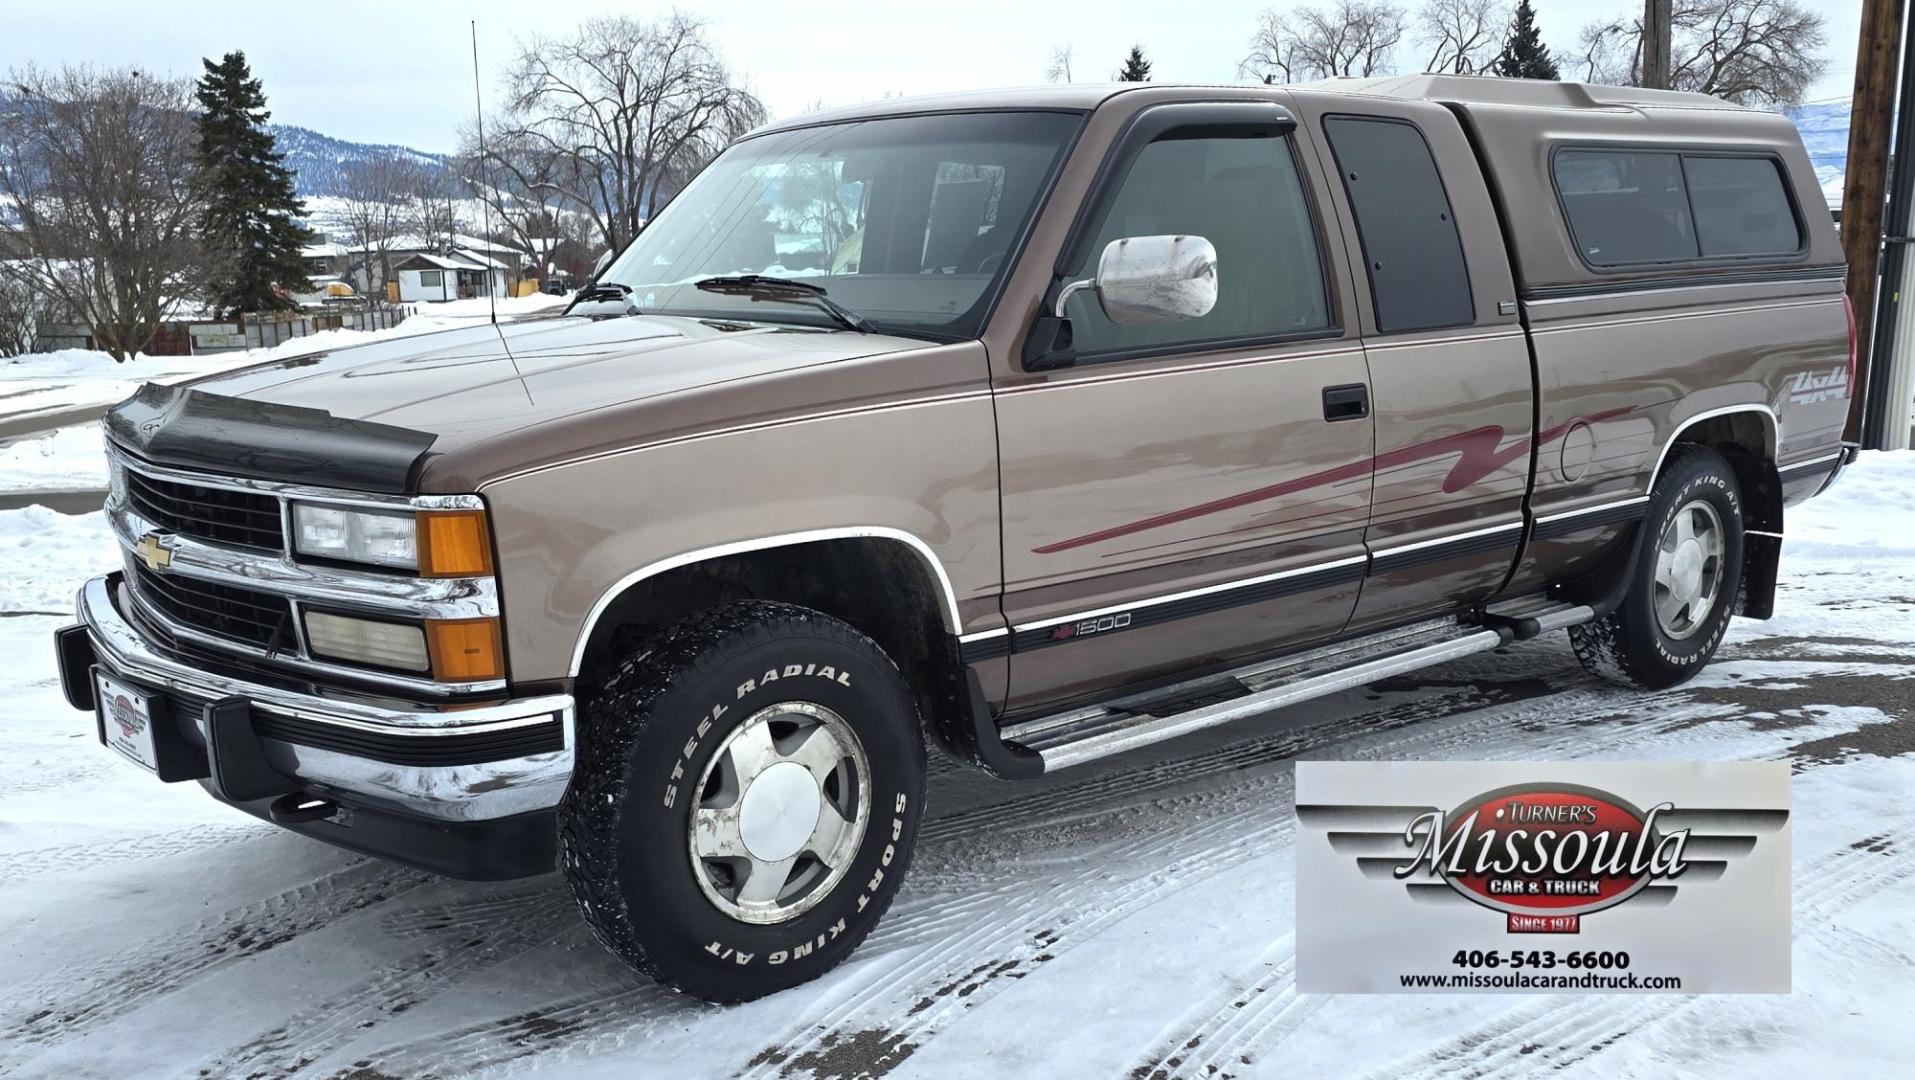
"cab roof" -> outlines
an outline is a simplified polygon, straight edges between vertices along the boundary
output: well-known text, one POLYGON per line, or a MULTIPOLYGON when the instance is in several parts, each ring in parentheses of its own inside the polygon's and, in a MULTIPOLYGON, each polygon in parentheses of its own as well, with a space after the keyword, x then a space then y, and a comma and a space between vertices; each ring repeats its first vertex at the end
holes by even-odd
POLYGON ((929 113, 977 110, 1046 110, 1091 111, 1110 98, 1127 90, 1154 86, 1148 83, 1120 83, 1100 84, 1074 83, 946 93, 882 99, 848 106, 829 108, 773 122, 752 131, 748 137, 776 131, 844 121, 929 113))

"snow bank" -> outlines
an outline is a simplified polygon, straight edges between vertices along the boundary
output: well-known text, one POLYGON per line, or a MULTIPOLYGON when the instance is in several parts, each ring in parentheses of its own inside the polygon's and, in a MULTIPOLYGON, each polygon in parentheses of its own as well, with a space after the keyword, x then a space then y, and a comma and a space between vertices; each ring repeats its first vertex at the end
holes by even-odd
POLYGON ((1791 511, 1785 520, 1785 552, 1791 556, 1824 558, 1860 555, 1915 555, 1915 485, 1915 451, 1864 452, 1828 492, 1791 511))
MULTIPOLYGON (((418 313, 397 326, 377 331, 331 330, 289 340, 269 348, 191 357, 156 357, 140 355, 120 364, 105 352, 71 349, 23 356, 0 362, 0 416, 10 417, 57 413, 84 407, 105 406, 127 397, 143 382, 171 383, 263 362, 473 325, 491 318, 489 302, 482 298, 419 306, 418 313)), ((555 311, 570 301, 570 296, 536 295, 497 301, 497 315, 502 320, 555 311)))
POLYGON ((22 439, 0 448, 0 493, 104 490, 108 482, 106 463, 102 450, 102 433, 97 422, 59 429, 43 435, 22 439))
POLYGON ((0 576, 0 613, 72 611, 76 590, 85 579, 120 567, 120 554, 101 510, 85 515, 66 515, 38 505, 0 512, 0 576))

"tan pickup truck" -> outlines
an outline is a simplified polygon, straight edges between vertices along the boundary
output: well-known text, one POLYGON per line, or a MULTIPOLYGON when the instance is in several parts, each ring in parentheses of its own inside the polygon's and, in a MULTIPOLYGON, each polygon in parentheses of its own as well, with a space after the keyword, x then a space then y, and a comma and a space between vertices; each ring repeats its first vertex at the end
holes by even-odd
POLYGON ((1647 688, 1683 681, 1710 659, 1732 614, 1769 615, 1787 508, 1827 486, 1853 453, 1842 437, 1855 361, 1836 235, 1798 136, 1786 119, 1687 94, 1509 80, 1415 77, 1308 87, 1073 86, 877 103, 769 126, 729 147, 561 314, 265 363, 176 388, 148 386, 107 415, 111 524, 125 548, 125 570, 88 582, 58 647, 70 702, 95 712, 102 741, 153 771, 315 838, 460 877, 495 878, 563 870, 598 937, 639 970, 708 1000, 745 1000, 819 976, 868 935, 900 885, 925 809, 927 743, 1005 779, 1032 777, 1565 627, 1591 670, 1647 688))

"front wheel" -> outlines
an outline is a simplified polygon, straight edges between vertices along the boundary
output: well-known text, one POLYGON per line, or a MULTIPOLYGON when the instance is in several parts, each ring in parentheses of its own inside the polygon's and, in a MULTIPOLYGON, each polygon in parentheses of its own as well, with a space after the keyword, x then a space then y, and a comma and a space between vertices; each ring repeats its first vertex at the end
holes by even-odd
POLYGON ((924 802, 925 750, 918 718, 904 679, 882 650, 854 629, 821 613, 788 605, 748 601, 719 608, 679 623, 620 665, 583 706, 578 773, 561 807, 562 867, 588 924, 604 944, 636 969, 667 985, 716 1003, 749 1000, 815 978, 843 960, 873 928, 896 892, 910 858, 924 802))
POLYGON ((1744 537, 1740 492, 1734 472, 1719 454, 1700 446, 1682 446, 1673 451, 1654 489, 1639 534, 1635 575, 1620 606, 1606 617, 1571 629, 1572 644, 1579 660, 1590 672, 1635 687, 1660 690, 1689 680, 1712 658, 1733 614, 1742 574, 1744 537))

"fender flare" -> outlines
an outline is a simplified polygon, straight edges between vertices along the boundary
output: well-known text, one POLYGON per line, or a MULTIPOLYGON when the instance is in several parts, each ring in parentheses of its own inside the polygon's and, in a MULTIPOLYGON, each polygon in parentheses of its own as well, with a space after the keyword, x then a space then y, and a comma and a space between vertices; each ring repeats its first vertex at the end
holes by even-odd
POLYGON ((954 585, 941 560, 924 540, 904 530, 883 526, 849 526, 776 534, 695 549, 649 563, 620 577, 600 593, 587 614, 574 643, 568 674, 575 679, 581 674, 587 649, 605 611, 631 587, 651 577, 708 560, 823 541, 850 539, 876 539, 901 543, 911 549, 938 585, 940 617, 948 633, 955 637, 961 624, 954 585))
POLYGON ((1765 458, 1772 468, 1776 463, 1782 437, 1780 421, 1774 409, 1765 404, 1753 402, 1704 410, 1687 418, 1677 425, 1659 449, 1654 467, 1650 471, 1645 494, 1651 490, 1670 452, 1689 429, 1706 420, 1742 413, 1753 413, 1763 418, 1766 439, 1765 458))

